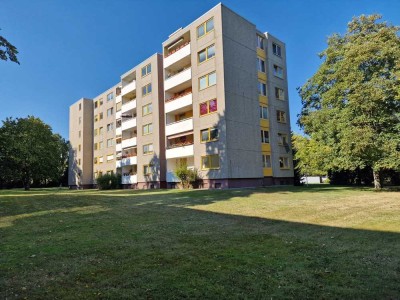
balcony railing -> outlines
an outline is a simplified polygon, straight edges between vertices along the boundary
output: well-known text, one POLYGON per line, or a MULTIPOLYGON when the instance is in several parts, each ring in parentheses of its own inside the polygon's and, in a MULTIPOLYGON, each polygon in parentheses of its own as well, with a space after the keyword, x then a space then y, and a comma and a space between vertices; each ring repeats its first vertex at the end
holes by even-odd
POLYGON ((176 110, 191 106, 193 101, 192 93, 190 92, 188 92, 173 100, 165 103, 165 113, 169 113, 176 110))
POLYGON ((186 119, 171 123, 170 123, 166 125, 166 136, 167 136, 191 130, 193 130, 193 119, 192 117, 186 119))
POLYGON ((194 147, 193 143, 182 143, 180 146, 176 145, 176 147, 166 149, 166 159, 178 158, 185 157, 189 157, 194 155, 194 147))
POLYGON ((165 57, 166 58, 173 54, 181 49, 185 47, 185 46, 190 44, 190 42, 189 41, 171 50, 169 53, 165 54, 164 58, 165 57))
POLYGON ((191 67, 189 66, 185 68, 180 72, 166 77, 164 84, 165 88, 166 91, 174 87, 191 80, 191 67))
POLYGON ((132 175, 129 173, 125 173, 124 175, 123 173, 122 180, 122 184, 133 184, 137 183, 137 176, 136 174, 132 175))

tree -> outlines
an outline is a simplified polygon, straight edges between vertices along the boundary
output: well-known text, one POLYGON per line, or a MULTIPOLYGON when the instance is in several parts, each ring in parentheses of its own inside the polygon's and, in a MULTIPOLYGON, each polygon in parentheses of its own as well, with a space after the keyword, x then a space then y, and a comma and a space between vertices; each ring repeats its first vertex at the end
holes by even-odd
POLYGON ((7 61, 9 58, 9 60, 18 64, 20 64, 17 57, 18 52, 16 47, 9 42, 2 36, 0 36, 0 59, 3 60, 7 61))
POLYGON ((192 185, 194 183, 199 179, 198 172, 196 169, 188 169, 187 165, 185 164, 181 164, 174 172, 181 182, 181 185, 183 189, 189 189, 192 185))
POLYGON ((22 182, 25 190, 29 190, 32 182, 36 181, 59 180, 62 176, 67 164, 68 144, 59 134, 53 134, 50 126, 45 124, 38 118, 29 116, 26 118, 16 118, 18 119, 7 118, 0 129, 0 168, 2 171, 0 175, 2 182, 22 182))
POLYGON ((379 21, 382 17, 378 15, 362 16, 353 19, 348 25, 347 32, 343 35, 335 34, 328 38, 328 47, 320 55, 323 61, 317 72, 298 90, 302 100, 302 110, 298 120, 307 135, 320 146, 326 147, 328 157, 326 169, 354 170, 360 168, 371 167, 373 171, 374 184, 376 189, 381 189, 381 174, 384 169, 400 169, 400 39, 398 35, 399 28, 379 21))

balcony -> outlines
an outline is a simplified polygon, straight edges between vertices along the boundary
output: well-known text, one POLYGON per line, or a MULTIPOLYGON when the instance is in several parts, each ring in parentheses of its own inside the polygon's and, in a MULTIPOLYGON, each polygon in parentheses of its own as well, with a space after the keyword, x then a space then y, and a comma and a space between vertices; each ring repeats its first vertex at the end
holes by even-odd
POLYGON ((121 160, 117 160, 116 163, 116 168, 121 168, 122 166, 122 161, 121 160))
POLYGON ((166 159, 176 158, 180 158, 192 156, 194 155, 194 145, 192 144, 188 145, 185 145, 177 147, 174 147, 166 150, 166 159))
POLYGON ((120 119, 122 114, 122 113, 121 109, 120 111, 117 111, 115 116, 117 116, 114 118, 119 119, 120 119))
POLYGON ((118 144, 116 144, 116 152, 122 151, 122 144, 120 143, 118 144))
POLYGON ((137 145, 137 139, 138 138, 134 137, 133 138, 122 140, 122 144, 121 142, 122 148, 127 148, 132 147, 137 145))
POLYGON ((122 176, 122 184, 133 184, 137 183, 137 175, 126 175, 122 176))
POLYGON ((166 79, 165 80, 164 85, 165 91, 167 91, 175 87, 182 86, 186 83, 191 83, 191 68, 190 66, 180 72, 171 76, 166 79))
POLYGON ((121 112, 124 113, 130 110, 132 110, 136 108, 136 99, 130 101, 126 103, 125 103, 122 105, 121 112))
POLYGON ((165 113, 168 113, 185 107, 190 106, 191 106, 193 101, 192 97, 192 93, 191 92, 189 93, 179 97, 173 98, 167 100, 165 106, 165 113))
POLYGON ((124 166, 137 165, 137 156, 130 156, 132 157, 128 157, 122 158, 121 163, 122 168, 124 166))
POLYGON ((122 134, 122 127, 118 127, 117 129, 116 127, 116 134, 117 136, 122 134))
POLYGON ((173 52, 170 52, 164 59, 164 68, 166 68, 177 62, 182 59, 190 55, 191 53, 190 43, 188 42, 173 50, 173 52))
POLYGON ((171 123, 166 125, 166 136, 168 136, 183 132, 189 131, 193 130, 193 118, 189 118, 180 121, 171 123))
POLYGON ((122 127, 121 125, 122 131, 132 128, 136 127, 136 118, 133 118, 125 120, 122 122, 122 127))
POLYGON ((134 79, 133 81, 127 84, 123 87, 122 88, 121 92, 121 96, 123 96, 135 90, 136 90, 136 82, 134 79))
POLYGON ((118 103, 122 101, 122 97, 123 96, 120 95, 116 96, 116 101, 114 102, 118 103))

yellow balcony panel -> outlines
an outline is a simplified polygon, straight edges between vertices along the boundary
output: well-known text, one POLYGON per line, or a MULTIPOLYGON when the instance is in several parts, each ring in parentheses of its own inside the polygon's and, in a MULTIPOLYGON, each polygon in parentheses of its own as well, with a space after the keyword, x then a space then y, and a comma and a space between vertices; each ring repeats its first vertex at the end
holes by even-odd
POLYGON ((267 96, 259 95, 259 102, 262 104, 266 104, 266 105, 268 104, 268 100, 267 96))
POLYGON ((272 168, 263 168, 263 175, 266 176, 271 176, 273 175, 272 168))
POLYGON ((260 72, 258 72, 258 79, 264 82, 265 84, 267 80, 267 76, 266 73, 260 72))
POLYGON ((265 50, 258 48, 257 49, 257 55, 263 58, 266 58, 266 55, 265 50))
POLYGON ((269 128, 269 120, 261 119, 260 120, 260 127, 269 128))
POLYGON ((262 144, 262 149, 261 149, 263 153, 266 152, 271 152, 271 148, 270 144, 262 144))

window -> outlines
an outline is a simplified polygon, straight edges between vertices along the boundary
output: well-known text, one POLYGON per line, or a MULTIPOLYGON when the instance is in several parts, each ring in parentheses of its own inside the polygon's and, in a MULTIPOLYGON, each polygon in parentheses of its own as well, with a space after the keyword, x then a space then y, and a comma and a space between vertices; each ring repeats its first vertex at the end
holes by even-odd
POLYGON ((203 36, 207 33, 213 30, 214 28, 214 22, 213 18, 211 18, 197 27, 197 38, 199 38, 203 36))
POLYGON ((81 159, 78 159, 78 165, 81 165, 81 159))
POLYGON ((152 123, 148 123, 150 124, 143 125, 143 135, 151 134, 152 132, 152 123))
POLYGON ((107 108, 107 117, 111 116, 112 114, 113 116, 113 108, 109 108, 108 110, 107 108))
POLYGON ((103 157, 102 156, 98 158, 98 162, 101 163, 103 163, 103 157))
POLYGON ((143 145, 143 154, 148 154, 153 153, 153 144, 145 144, 147 145, 143 145))
POLYGON ((107 102, 111 101, 113 98, 113 92, 112 92, 108 94, 107 97, 107 102))
POLYGON ((258 57, 257 58, 257 69, 260 73, 261 72, 265 73, 266 72, 265 65, 265 61, 262 59, 258 57))
POLYGON ((103 134, 103 127, 100 127, 99 130, 99 135, 102 134, 103 134))
POLYGON ((153 165, 144 165, 143 167, 143 171, 144 175, 149 175, 153 173, 153 165))
POLYGON ((94 122, 97 122, 99 118, 98 114, 97 116, 96 114, 94 117, 94 122))
POLYGON ((275 95, 276 99, 281 100, 285 100, 284 94, 284 90, 280 88, 276 87, 275 88, 275 95))
POLYGON ((198 53, 198 63, 201 63, 214 57, 215 55, 215 44, 212 45, 206 48, 199 52, 198 53))
POLYGON ((78 151, 81 151, 81 144, 79 144, 78 147, 78 151))
POLYGON ((143 77, 151 73, 151 64, 149 64, 147 65, 143 67, 142 66, 141 72, 141 76, 143 77))
POLYGON ((111 139, 107 139, 107 147, 112 147, 113 145, 113 138, 109 138, 111 139))
POLYGON ((94 157, 94 164, 97 164, 98 162, 98 158, 96 157, 94 157))
POLYGON ((264 143, 269 143, 269 131, 265 130, 261 130, 261 142, 264 143))
POLYGON ((266 84, 259 81, 258 85, 258 89, 259 95, 266 96, 266 84))
POLYGON ((276 111, 277 113, 277 121, 280 123, 286 123, 286 113, 283 111, 278 110, 276 111))
POLYGON ((280 67, 276 65, 273 65, 273 72, 274 76, 281 78, 283 78, 283 69, 280 67))
POLYGON ((96 127, 94 130, 94 136, 97 136, 98 134, 98 130, 96 127))
POLYGON ((98 106, 98 101, 95 101, 94 104, 94 105, 95 110, 98 106))
POLYGON ((289 158, 287 157, 279 157, 279 164, 281 169, 289 169, 290 165, 289 167, 289 158))
POLYGON ((98 150, 98 143, 94 143, 94 150, 98 150))
POLYGON ((79 124, 81 124, 82 119, 83 118, 79 117, 79 124))
POLYGON ((264 168, 271 168, 271 159, 270 155, 262 155, 263 167, 264 168))
POLYGON ((99 99, 98 102, 99 102, 99 106, 103 105, 103 99, 99 99))
POLYGON ((103 113, 100 113, 99 116, 99 120, 102 120, 103 118, 103 113))
POLYGON ((216 84, 216 73, 215 71, 199 78, 199 90, 202 90, 208 87, 212 86, 216 84))
POLYGON ((257 47, 261 49, 264 49, 264 38, 262 36, 258 35, 257 36, 257 47))
POLYGON ((108 124, 107 125, 107 132, 108 132, 112 131, 114 127, 114 123, 110 123, 108 124))
POLYGON ((79 102, 79 112, 81 110, 82 106, 81 102, 80 104, 79 102))
POLYGON ((281 145, 288 145, 288 136, 287 134, 279 133, 278 134, 278 144, 281 145))
POLYGON ((81 131, 79 131, 78 133, 79 139, 81 136, 81 131))
POLYGON ((151 93, 152 91, 152 86, 150 82, 149 84, 146 84, 148 85, 142 87, 142 96, 145 96, 151 93))
POLYGON ((109 162, 113 160, 114 159, 114 155, 112 154, 108 155, 107 156, 107 162, 109 162))
POLYGON ((273 50, 273 54, 278 56, 281 57, 281 47, 278 45, 274 43, 272 44, 273 50))
POLYGON ((104 144, 102 140, 100 143, 99 141, 99 149, 104 149, 104 144))
POLYGON ((260 118, 263 119, 268 119, 268 108, 266 106, 260 105, 260 118))
POLYGON ((217 99, 213 99, 202 103, 200 103, 200 116, 201 116, 212 113, 217 111, 217 99))
POLYGON ((209 142, 218 140, 218 129, 216 128, 209 128, 200 131, 200 136, 201 142, 209 142))
POLYGON ((142 115, 144 116, 149 114, 152 113, 152 103, 145 105, 142 107, 142 115))
POLYGON ((211 169, 217 169, 220 167, 219 160, 219 155, 207 155, 201 157, 201 166, 202 170, 211 169))

